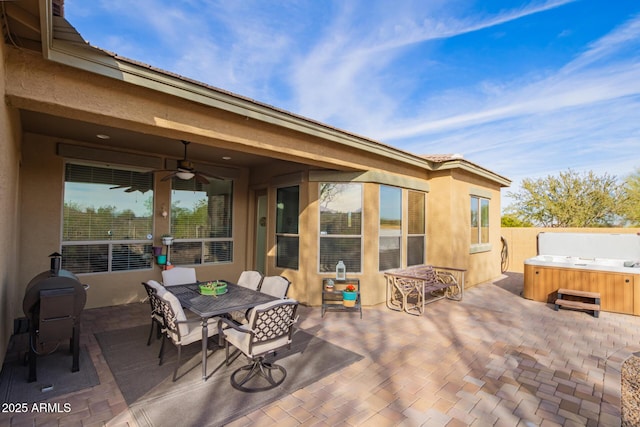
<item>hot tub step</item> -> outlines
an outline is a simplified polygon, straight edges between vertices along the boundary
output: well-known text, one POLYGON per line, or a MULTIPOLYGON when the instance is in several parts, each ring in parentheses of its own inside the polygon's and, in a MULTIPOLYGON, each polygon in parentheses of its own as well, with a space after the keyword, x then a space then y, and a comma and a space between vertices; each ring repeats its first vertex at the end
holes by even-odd
POLYGON ((591 310, 595 318, 599 317, 600 305, 600 294, 596 292, 592 292, 561 288, 557 290, 558 297, 555 302, 555 310, 557 311, 561 306, 574 309, 591 310), (593 303, 572 299, 564 299, 565 296, 569 296, 593 300, 593 303))

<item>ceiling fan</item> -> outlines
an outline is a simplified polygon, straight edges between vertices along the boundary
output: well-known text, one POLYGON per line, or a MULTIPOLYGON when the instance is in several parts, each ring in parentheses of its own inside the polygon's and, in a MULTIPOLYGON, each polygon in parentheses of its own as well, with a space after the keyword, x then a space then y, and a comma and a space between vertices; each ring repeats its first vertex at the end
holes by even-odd
POLYGON ((191 142, 183 140, 181 141, 184 145, 184 158, 178 161, 176 170, 168 170, 172 172, 160 180, 162 181, 166 181, 175 176, 176 177, 183 180, 189 180, 193 178, 198 182, 204 184, 209 184, 209 180, 203 175, 195 170, 193 164, 187 157, 187 148, 189 143, 191 142))
MULTIPOLYGON (((209 184, 210 182, 208 178, 194 169, 193 163, 187 158, 187 147, 190 142, 183 140, 181 141, 184 145, 184 158, 177 161, 177 165, 176 169, 164 169, 152 171, 153 172, 172 172, 160 179, 165 182, 175 176, 179 179, 184 180, 189 180, 193 178, 198 182, 202 184, 209 184)), ((110 189, 124 189, 125 192, 129 193, 137 191, 144 193, 152 188, 150 185, 142 184, 124 184, 119 186, 110 187, 110 189)), ((224 180, 225 178, 211 175, 211 177, 220 180, 224 180)))

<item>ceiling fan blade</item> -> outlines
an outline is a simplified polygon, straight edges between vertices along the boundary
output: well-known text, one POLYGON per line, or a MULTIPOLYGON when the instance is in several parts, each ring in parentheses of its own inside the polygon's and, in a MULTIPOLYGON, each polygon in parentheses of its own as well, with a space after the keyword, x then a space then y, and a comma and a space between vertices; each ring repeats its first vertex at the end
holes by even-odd
POLYGON ((200 183, 203 184, 209 184, 210 182, 206 177, 198 173, 195 173, 194 176, 195 180, 200 183))
POLYGON ((169 174, 162 178, 161 177, 161 181, 166 181, 170 179, 174 176, 175 176, 178 171, 173 171, 173 172, 169 174))

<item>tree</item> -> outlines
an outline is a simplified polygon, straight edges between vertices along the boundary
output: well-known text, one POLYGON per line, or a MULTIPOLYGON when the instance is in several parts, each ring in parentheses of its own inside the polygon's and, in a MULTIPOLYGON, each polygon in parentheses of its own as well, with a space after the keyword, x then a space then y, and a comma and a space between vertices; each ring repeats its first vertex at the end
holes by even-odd
POLYGON ((640 225, 640 167, 634 172, 636 173, 631 174, 625 179, 624 186, 625 199, 622 205, 623 215, 629 224, 637 226, 640 225))
POLYGON ((506 194, 516 201, 506 208, 505 212, 514 216, 522 221, 545 227, 588 227, 611 226, 620 219, 623 212, 622 206, 625 197, 622 185, 618 183, 616 177, 606 174, 598 177, 591 171, 580 176, 577 172, 570 170, 566 172, 561 172, 558 177, 549 175, 545 178, 535 179, 524 179, 519 192, 510 192, 506 194))
POLYGON ((531 223, 527 221, 523 221, 514 214, 512 213, 510 214, 504 214, 501 218, 501 227, 532 227, 531 223))

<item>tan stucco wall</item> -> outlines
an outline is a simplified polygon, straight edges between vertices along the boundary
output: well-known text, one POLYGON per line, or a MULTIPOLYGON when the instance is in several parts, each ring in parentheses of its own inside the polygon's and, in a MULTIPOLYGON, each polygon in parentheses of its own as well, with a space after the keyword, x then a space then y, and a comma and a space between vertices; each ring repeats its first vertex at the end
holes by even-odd
MULTIPOLYGON (((373 305, 383 303, 385 299, 385 283, 383 274, 378 271, 378 245, 379 227, 378 223, 379 201, 379 184, 369 183, 362 183, 363 189, 363 225, 362 236, 363 240, 362 271, 357 273, 347 272, 348 277, 360 279, 363 305, 373 305)), ((319 211, 319 182, 309 182, 306 186, 308 190, 308 196, 309 204, 304 210, 300 225, 301 230, 300 265, 307 265, 305 271, 300 274, 302 280, 306 280, 306 290, 303 300, 307 304, 315 306, 321 305, 322 289, 322 279, 335 277, 335 273, 318 273, 319 245, 318 237, 320 228, 319 211)))
MULTIPOLYGON (((60 140, 40 135, 26 134, 23 143, 23 158, 21 178, 23 195, 21 208, 22 220, 20 231, 21 250, 17 293, 21 299, 28 282, 37 274, 50 268, 49 254, 60 251, 64 180, 64 159, 56 155, 56 144, 60 140)), ((140 283, 150 279, 161 280, 161 270, 157 265, 151 270, 80 275, 79 279, 90 286, 87 296, 86 308, 123 304, 142 300, 145 295, 144 290, 140 283)), ((248 174, 246 170, 234 183, 234 221, 233 225, 234 247, 234 262, 227 264, 197 266, 197 276, 204 279, 216 277, 234 280, 245 269, 247 233, 247 190, 248 174)), ((162 205, 170 206, 170 187, 168 182, 162 182, 156 179, 154 229, 155 243, 159 244, 159 236, 168 231, 169 221, 161 218, 158 214, 162 205)))
MULTIPOLYGON (((18 277, 18 232, 20 221, 19 208, 20 124, 18 112, 14 109, 8 107, 5 102, 0 102, 0 326, 0 363, 2 363, 13 328, 13 319, 22 316, 21 306, 15 303, 19 292, 15 287, 18 277)), ((5 65, 6 49, 4 42, 0 41, 0 94, 4 95, 6 87, 5 65)))
MULTIPOLYGON (((500 189, 484 181, 467 176, 453 178, 450 173, 429 180, 430 190, 427 194, 427 232, 426 263, 440 266, 466 269, 465 286, 470 287, 500 276, 500 189), (479 190, 491 199, 490 208, 490 234, 491 250, 477 253, 470 253, 470 194, 479 190)), ((294 286, 295 291, 292 296, 315 307, 321 303, 321 280, 333 274, 320 274, 317 270, 319 245, 318 241, 319 229, 318 182, 311 182, 300 187, 308 187, 309 203, 302 213, 300 224, 300 265, 307 265, 303 272, 281 271, 284 275, 295 281, 305 281, 294 286)), ((363 222, 363 272, 347 274, 361 280, 363 305, 373 305, 384 303, 386 296, 386 282, 378 266, 379 218, 379 183, 363 183, 364 197, 363 222)), ((407 190, 403 194, 403 206, 407 207, 407 190)), ((402 250, 402 265, 406 265, 406 252, 402 250)), ((406 229, 403 235, 402 248, 406 248, 406 229)), ((406 227, 406 209, 403 208, 403 226, 406 227)))
POLYGON ((428 195, 427 226, 428 230, 427 255, 427 263, 439 266, 468 269, 465 275, 465 286, 470 287, 494 279, 500 275, 500 187, 467 173, 446 172, 433 175, 429 182, 431 190, 428 195), (490 200, 489 229, 490 251, 471 253, 470 248, 470 194, 480 194, 490 200))
POLYGON ((315 136, 301 133, 163 93, 45 60, 33 52, 12 50, 9 56, 7 73, 10 84, 7 88, 8 101, 12 106, 50 114, 54 114, 109 126, 118 127, 175 139, 185 139, 202 144, 243 151, 289 161, 295 161, 318 167, 362 169, 362 165, 420 178, 427 178, 423 167, 408 165, 369 151, 346 146, 315 136))
POLYGON ((549 233, 605 233, 636 234, 640 233, 640 228, 553 228, 531 227, 516 228, 506 227, 501 229, 501 235, 507 240, 508 254, 508 266, 507 271, 520 273, 524 273, 524 261, 537 255, 537 235, 542 232, 549 233))
MULTIPOLYGON (((243 269, 252 267, 253 190, 267 189, 269 214, 267 274, 283 274, 293 282, 290 295, 304 303, 320 305, 321 278, 329 276, 318 274, 318 182, 309 182, 310 169, 334 169, 372 171, 401 179, 407 177, 430 188, 427 197, 427 236, 426 263, 468 269, 467 287, 499 276, 499 184, 484 180, 469 172, 427 172, 424 165, 410 164, 366 150, 292 130, 132 84, 48 61, 31 52, 11 50, 7 68, 7 101, 10 106, 175 139, 186 139, 202 144, 228 148, 271 157, 274 162, 252 170, 244 170, 234 184, 234 262, 230 264, 198 267, 198 277, 236 279, 243 269), (300 253, 300 271, 275 269, 275 187, 284 183, 282 175, 297 174, 301 186, 300 253), (477 186, 491 197, 491 251, 469 254, 469 193, 477 186)), ((63 176, 63 159, 55 155, 55 140, 46 136, 28 135, 23 140, 24 157, 21 194, 25 198, 21 208, 23 223, 19 229, 22 246, 20 251, 17 304, 29 279, 49 267, 49 253, 60 250, 63 176)), ((379 184, 364 181, 363 272, 356 276, 361 279, 364 305, 383 303, 385 298, 384 276, 378 270, 378 238, 379 184)), ((140 282, 152 278, 160 279, 160 270, 156 267, 153 271, 84 275, 80 279, 91 286, 86 307, 119 304, 142 299, 144 295, 140 282)), ((162 204, 170 206, 168 184, 157 182, 156 213, 162 204)), ((157 217, 154 234, 158 236, 168 229, 157 217)), ((64 141, 85 145, 87 141, 64 141)))

